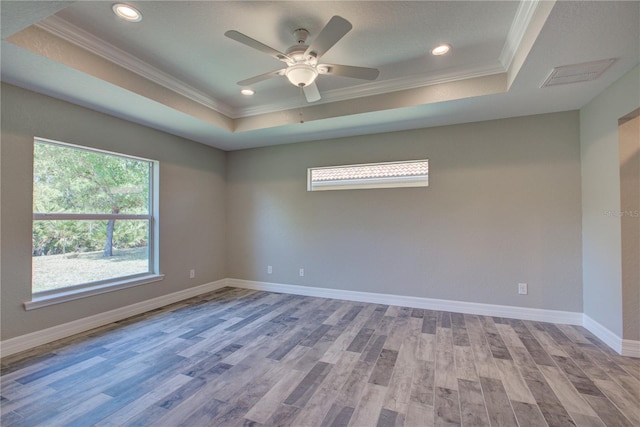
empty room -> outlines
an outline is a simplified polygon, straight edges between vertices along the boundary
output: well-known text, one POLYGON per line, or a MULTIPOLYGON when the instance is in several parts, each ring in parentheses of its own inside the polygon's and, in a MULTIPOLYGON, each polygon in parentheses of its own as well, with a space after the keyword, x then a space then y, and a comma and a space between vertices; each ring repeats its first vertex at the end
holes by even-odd
POLYGON ((640 426, 640 1, 1 1, 0 278, 0 426, 293 426, 412 427, 435 426, 640 426))

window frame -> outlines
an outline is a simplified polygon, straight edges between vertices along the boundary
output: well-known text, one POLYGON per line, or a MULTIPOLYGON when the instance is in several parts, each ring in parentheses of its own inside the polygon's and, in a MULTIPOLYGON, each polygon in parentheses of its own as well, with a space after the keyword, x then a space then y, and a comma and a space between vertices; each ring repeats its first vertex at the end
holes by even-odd
POLYGON ((418 159, 414 160, 383 162, 317 167, 312 167, 307 169, 307 192, 335 190, 368 189, 381 188, 429 187, 429 159, 418 159), (319 170, 338 169, 365 167, 401 164, 411 164, 414 163, 426 163, 427 167, 427 171, 426 175, 412 175, 388 177, 368 178, 356 178, 339 180, 321 181, 313 182, 312 177, 313 171, 319 170))
POLYGON ((34 221, 50 220, 148 220, 148 271, 131 275, 119 276, 92 282, 80 283, 55 289, 33 292, 33 279, 30 284, 32 295, 31 300, 24 303, 25 309, 29 310, 68 301, 163 280, 164 275, 160 274, 159 259, 159 162, 155 160, 116 152, 38 137, 33 137, 34 152, 32 156, 35 161, 35 143, 43 143, 73 149, 80 150, 132 160, 136 160, 149 163, 149 189, 148 214, 115 214, 111 213, 99 214, 33 212, 33 202, 32 206, 32 230, 34 221))

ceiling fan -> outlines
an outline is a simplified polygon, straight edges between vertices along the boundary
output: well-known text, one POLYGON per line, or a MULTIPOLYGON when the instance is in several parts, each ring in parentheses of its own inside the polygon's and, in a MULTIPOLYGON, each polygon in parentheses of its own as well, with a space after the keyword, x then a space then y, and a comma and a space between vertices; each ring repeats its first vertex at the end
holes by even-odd
POLYGON ((283 68, 240 81, 236 84, 243 86, 248 86, 274 77, 285 76, 295 86, 302 88, 307 102, 314 102, 322 99, 315 81, 320 74, 341 76, 369 80, 375 80, 380 72, 374 68, 359 67, 346 65, 326 64, 319 64, 318 60, 345 35, 352 29, 351 23, 338 15, 332 17, 310 45, 305 44, 310 32, 301 27, 293 32, 298 43, 289 48, 283 53, 237 31, 233 30, 225 32, 225 36, 238 42, 267 54, 285 63, 287 67, 283 68))

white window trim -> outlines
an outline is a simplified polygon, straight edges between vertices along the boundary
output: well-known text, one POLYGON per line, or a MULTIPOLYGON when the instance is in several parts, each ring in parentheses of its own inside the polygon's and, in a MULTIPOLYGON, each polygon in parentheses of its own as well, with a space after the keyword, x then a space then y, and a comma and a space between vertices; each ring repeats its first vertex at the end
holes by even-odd
POLYGON ((416 187, 428 187, 429 183, 428 174, 424 175, 416 175, 368 178, 360 179, 350 179, 319 181, 312 182, 312 174, 313 170, 333 169, 376 166, 379 165, 402 164, 422 162, 428 162, 428 159, 416 160, 392 162, 387 162, 321 167, 308 168, 307 173, 307 191, 345 190, 354 189, 389 188, 416 187))
POLYGON ((111 219, 130 220, 148 220, 150 229, 149 248, 149 272, 126 276, 121 276, 96 282, 82 283, 62 288, 33 293, 31 300, 23 303, 26 311, 56 304, 151 283, 164 280, 164 274, 159 273, 159 185, 159 162, 155 160, 108 151, 34 136, 34 143, 38 141, 55 145, 96 152, 123 158, 151 162, 150 175, 149 204, 150 214, 86 214, 64 213, 42 213, 34 212, 32 221, 37 220, 107 220, 111 219))
POLYGON ((112 280, 105 282, 97 282, 93 285, 89 284, 83 284, 81 288, 71 287, 37 293, 33 295, 31 300, 24 302, 24 307, 27 311, 39 308, 62 303, 101 294, 142 285, 164 280, 164 274, 144 274, 127 278, 117 278, 120 280, 112 280))

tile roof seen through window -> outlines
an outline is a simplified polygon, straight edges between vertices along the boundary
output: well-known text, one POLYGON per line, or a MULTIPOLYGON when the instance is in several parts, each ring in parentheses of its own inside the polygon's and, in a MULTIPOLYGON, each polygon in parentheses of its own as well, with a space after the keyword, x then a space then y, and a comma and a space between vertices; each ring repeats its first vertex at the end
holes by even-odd
POLYGON ((313 169, 311 178, 312 182, 333 181, 370 179, 418 176, 423 176, 428 175, 428 161, 412 161, 407 162, 361 165, 326 168, 313 169))

